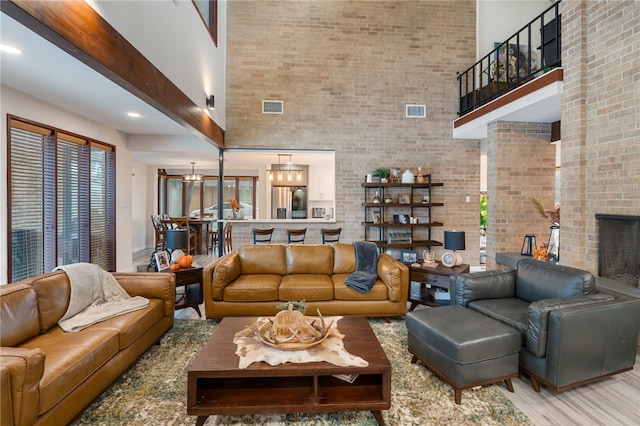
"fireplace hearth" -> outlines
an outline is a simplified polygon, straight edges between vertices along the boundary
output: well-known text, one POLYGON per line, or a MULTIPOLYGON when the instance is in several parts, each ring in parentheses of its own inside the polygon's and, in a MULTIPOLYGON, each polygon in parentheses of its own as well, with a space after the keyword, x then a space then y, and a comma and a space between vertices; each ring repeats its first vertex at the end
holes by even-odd
POLYGON ((640 287, 640 216, 620 215, 596 214, 599 229, 598 272, 599 276, 613 279, 634 287, 640 287))

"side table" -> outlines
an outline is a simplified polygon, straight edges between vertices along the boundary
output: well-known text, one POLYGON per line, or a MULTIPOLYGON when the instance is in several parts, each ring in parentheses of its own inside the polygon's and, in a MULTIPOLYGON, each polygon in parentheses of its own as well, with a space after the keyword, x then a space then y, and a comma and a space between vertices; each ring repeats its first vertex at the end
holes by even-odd
MULTIPOLYGON (((184 309, 190 307, 194 309, 201 318, 202 314, 198 306, 203 303, 203 298, 202 267, 190 267, 171 272, 167 271, 162 271, 162 273, 171 273, 175 274, 176 293, 175 310, 184 309)), ((147 270, 145 266, 137 266, 137 272, 156 272, 147 270)))
POLYGON ((425 266, 424 264, 414 265, 409 264, 409 291, 408 300, 411 304, 409 311, 413 311, 417 305, 424 305, 433 307, 446 305, 450 304, 449 300, 436 300, 431 291, 431 287, 436 287, 449 290, 449 284, 450 276, 469 272, 470 267, 467 263, 450 268, 443 265, 438 261, 435 266, 425 266))

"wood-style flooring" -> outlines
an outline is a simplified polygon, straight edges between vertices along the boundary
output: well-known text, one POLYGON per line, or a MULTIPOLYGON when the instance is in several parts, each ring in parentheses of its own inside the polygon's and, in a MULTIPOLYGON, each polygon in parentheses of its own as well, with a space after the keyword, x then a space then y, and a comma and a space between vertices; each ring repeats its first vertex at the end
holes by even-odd
MULTIPOLYGON (((503 386, 498 385, 503 394, 528 416, 532 423, 538 426, 568 426, 572 425, 589 426, 593 425, 614 426, 640 425, 640 356, 637 355, 635 369, 591 384, 557 393, 549 390, 543 386, 540 393, 535 393, 526 375, 513 380, 514 393, 510 393, 503 386)), ((150 249, 133 254, 133 265, 143 265, 147 263, 152 252, 150 249)), ((175 319, 198 319, 197 313, 191 307, 175 312, 175 319)), ((211 256, 195 256, 195 261, 204 266, 216 258, 211 256)), ((204 318, 204 305, 200 309, 204 318)), ((462 401, 464 405, 464 391, 462 401)))

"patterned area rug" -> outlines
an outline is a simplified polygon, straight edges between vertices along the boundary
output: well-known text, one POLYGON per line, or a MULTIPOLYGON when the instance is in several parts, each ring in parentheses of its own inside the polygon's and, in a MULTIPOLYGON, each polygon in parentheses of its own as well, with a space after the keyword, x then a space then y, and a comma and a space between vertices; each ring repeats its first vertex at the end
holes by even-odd
MULTIPOLYGON (((218 321, 188 320, 176 320, 174 327, 162 338, 161 344, 153 347, 124 375, 116 382, 75 421, 73 425, 195 425, 196 417, 186 415, 187 368, 199 350, 217 326, 218 321)), ((370 324, 392 364, 392 402, 391 409, 382 413, 387 425, 528 425, 532 423, 496 388, 504 384, 485 386, 477 390, 463 391, 461 406, 454 403, 452 389, 427 370, 422 364, 410 364, 411 357, 407 350, 407 332, 403 320, 393 320, 390 324, 381 319, 370 319, 370 324)), ((236 416, 211 416, 204 425, 377 425, 376 420, 369 411, 358 412, 236 416)))

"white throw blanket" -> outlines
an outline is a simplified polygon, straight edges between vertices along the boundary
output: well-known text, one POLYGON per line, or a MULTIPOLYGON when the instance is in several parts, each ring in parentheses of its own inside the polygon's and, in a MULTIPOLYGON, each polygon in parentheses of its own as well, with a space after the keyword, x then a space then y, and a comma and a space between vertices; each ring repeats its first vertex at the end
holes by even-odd
POLYGON ((63 270, 69 278, 71 291, 69 305, 66 312, 57 324, 66 332, 76 332, 98 322, 126 313, 145 308, 149 305, 149 300, 140 296, 130 297, 118 283, 112 275, 96 265, 85 263, 77 263, 55 268, 55 270, 63 270))

